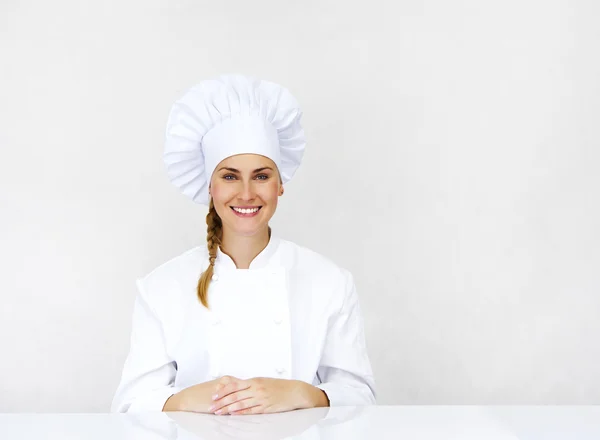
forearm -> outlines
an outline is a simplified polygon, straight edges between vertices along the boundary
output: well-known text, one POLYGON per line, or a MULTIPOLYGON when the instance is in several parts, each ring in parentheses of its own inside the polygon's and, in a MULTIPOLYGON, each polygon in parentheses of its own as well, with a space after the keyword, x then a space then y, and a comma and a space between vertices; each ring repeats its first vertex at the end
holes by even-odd
POLYGON ((322 390, 305 382, 300 381, 296 381, 298 386, 299 394, 298 392, 299 397, 298 400, 299 404, 298 409, 302 409, 318 407, 329 407, 329 400, 326 393, 322 390))
POLYGON ((164 405, 162 409, 163 412, 174 411, 184 411, 183 406, 184 407, 182 400, 181 392, 179 393, 174 394, 168 398, 164 405))
POLYGON ((201 383, 184 389, 168 398, 162 410, 163 412, 172 411, 209 412, 208 408, 212 405, 212 397, 215 392, 217 381, 213 380, 207 382, 201 383))

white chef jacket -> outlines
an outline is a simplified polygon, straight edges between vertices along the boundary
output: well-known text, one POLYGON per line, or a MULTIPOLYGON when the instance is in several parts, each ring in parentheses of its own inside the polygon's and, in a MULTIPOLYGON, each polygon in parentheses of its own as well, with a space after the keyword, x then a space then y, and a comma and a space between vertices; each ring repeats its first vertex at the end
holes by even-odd
POLYGON ((366 348, 361 311, 353 279, 350 273, 319 254, 272 235, 267 246, 251 263, 248 269, 237 269, 233 260, 219 249, 208 293, 209 310, 198 301, 196 290, 199 277, 208 266, 208 252, 205 246, 196 247, 165 263, 137 281, 138 292, 135 300, 129 353, 126 359, 120 382, 112 403, 111 412, 161 411, 170 396, 188 387, 226 375, 242 378, 265 377, 301 380, 320 388, 327 394, 331 406, 346 405, 363 405, 375 403, 374 379, 366 348))

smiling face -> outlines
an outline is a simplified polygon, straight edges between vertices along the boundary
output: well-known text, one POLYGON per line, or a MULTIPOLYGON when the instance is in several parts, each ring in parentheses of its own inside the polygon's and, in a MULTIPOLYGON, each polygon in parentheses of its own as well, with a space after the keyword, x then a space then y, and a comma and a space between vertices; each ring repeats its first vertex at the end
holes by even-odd
POLYGON ((216 168, 211 179, 210 193, 217 213, 222 221, 224 230, 235 235, 250 236, 257 234, 268 227, 268 223, 275 212, 282 187, 277 167, 271 159, 255 154, 242 154, 229 157, 222 161, 216 168))

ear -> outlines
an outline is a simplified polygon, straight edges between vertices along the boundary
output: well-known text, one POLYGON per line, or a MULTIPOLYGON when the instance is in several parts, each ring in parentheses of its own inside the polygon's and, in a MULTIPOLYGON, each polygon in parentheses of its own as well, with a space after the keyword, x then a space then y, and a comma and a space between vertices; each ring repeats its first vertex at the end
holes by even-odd
POLYGON ((282 196, 284 193, 284 189, 283 185, 281 185, 279 193, 279 196, 282 196))

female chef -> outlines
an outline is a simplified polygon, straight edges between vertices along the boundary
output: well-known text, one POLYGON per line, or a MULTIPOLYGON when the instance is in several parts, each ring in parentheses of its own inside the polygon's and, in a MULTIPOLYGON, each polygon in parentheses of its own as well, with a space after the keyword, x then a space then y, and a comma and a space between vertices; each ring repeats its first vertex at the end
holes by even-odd
POLYGON ((273 83, 239 75, 226 75, 202 82, 191 88, 174 104, 168 117, 164 158, 170 180, 193 201, 209 205, 207 244, 190 250, 163 264, 137 282, 138 291, 134 307, 130 348, 111 411, 187 411, 220 414, 273 413, 320 406, 363 405, 375 403, 374 380, 366 349, 362 317, 352 275, 317 253, 271 234, 269 222, 284 191, 283 185, 292 178, 302 159, 305 143, 298 103, 287 89, 273 83))

